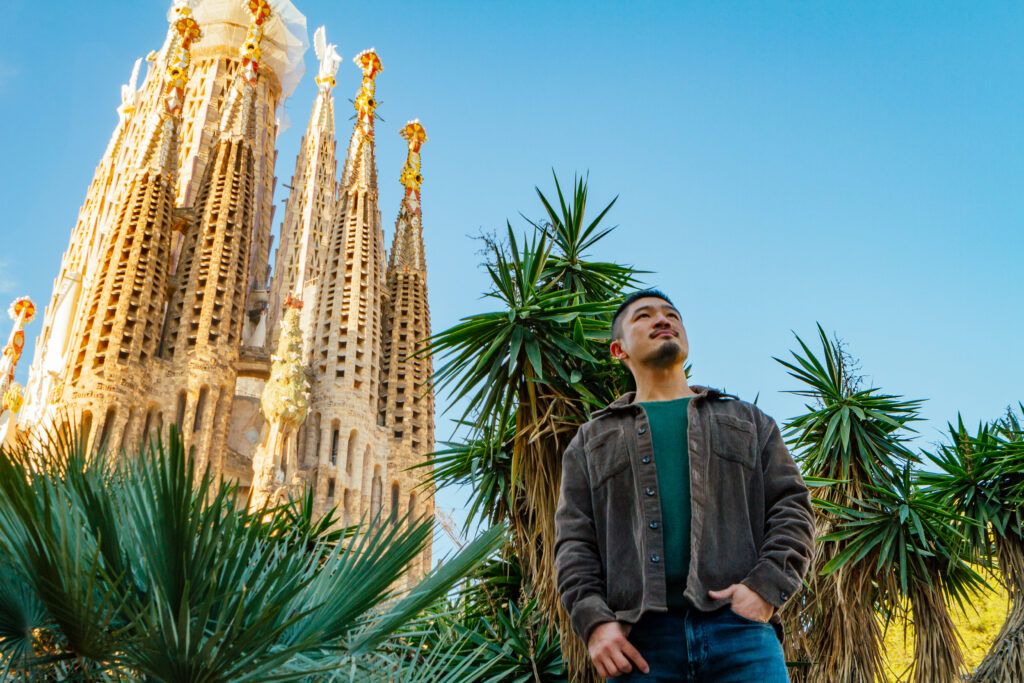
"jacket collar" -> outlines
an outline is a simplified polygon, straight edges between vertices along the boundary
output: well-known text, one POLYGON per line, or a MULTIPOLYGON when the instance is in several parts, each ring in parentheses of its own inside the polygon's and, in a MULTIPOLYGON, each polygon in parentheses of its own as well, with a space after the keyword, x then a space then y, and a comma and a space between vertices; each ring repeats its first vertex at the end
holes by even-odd
MULTIPOLYGON (((627 410, 633 410, 635 407, 635 398, 636 392, 634 391, 622 395, 604 408, 594 412, 590 417, 595 418, 609 413, 627 410)), ((708 399, 739 399, 735 396, 717 389, 700 385, 691 385, 690 389, 696 393, 693 400, 708 399)))

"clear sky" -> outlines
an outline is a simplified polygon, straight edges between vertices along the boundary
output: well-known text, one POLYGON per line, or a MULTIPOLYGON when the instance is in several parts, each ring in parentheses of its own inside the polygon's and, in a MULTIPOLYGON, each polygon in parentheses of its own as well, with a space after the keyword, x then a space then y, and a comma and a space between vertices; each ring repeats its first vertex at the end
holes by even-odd
MULTIPOLYGON (((991 418, 1024 397, 1024 328, 1020 266, 1024 253, 1024 6, 1018 2, 355 2, 294 0, 313 30, 322 23, 344 59, 335 91, 342 150, 351 131, 349 103, 360 81, 351 56, 374 45, 386 68, 376 82, 383 122, 377 124, 381 206, 388 247, 401 189, 397 179, 406 148, 396 132, 408 119, 420 117, 431 140, 423 146, 423 207, 434 331, 488 305, 478 298, 486 283, 473 234, 542 215, 532 188, 552 189, 552 167, 565 179, 590 171, 591 212, 619 194, 609 221, 620 226, 593 255, 654 271, 646 280, 674 296, 689 331, 695 382, 718 386, 758 403, 781 422, 799 412, 801 401, 782 392, 795 384, 772 359, 794 346, 793 331, 813 340, 816 320, 846 339, 872 384, 909 397, 926 398, 921 443, 926 447, 960 410, 970 422, 991 418)), ((44 306, 88 183, 116 122, 115 107, 134 60, 159 47, 166 32, 166 0, 110 0, 92 3, 6 1, 0 55, 0 304, 25 293, 44 306)), ((278 185, 288 182, 314 95, 315 56, 307 53, 307 76, 287 105, 294 127, 279 137, 278 185)), ((40 320, 28 327, 29 346, 17 373, 24 382, 40 320)), ((459 496, 448 493, 441 505, 457 509, 459 496)), ((438 437, 450 434, 445 416, 439 416, 438 437)), ((0 331, 5 342, 11 323, 3 316, 0 331)))

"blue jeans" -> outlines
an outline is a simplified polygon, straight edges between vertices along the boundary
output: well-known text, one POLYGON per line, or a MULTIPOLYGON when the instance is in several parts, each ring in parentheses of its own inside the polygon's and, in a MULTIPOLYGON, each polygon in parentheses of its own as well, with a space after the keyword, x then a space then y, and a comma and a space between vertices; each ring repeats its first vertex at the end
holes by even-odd
POLYGON ((781 646, 773 626, 747 619, 726 608, 708 613, 691 610, 681 613, 646 613, 627 636, 650 666, 650 674, 643 674, 634 667, 634 672, 610 680, 621 682, 637 681, 651 683, 788 683, 789 679, 781 646))

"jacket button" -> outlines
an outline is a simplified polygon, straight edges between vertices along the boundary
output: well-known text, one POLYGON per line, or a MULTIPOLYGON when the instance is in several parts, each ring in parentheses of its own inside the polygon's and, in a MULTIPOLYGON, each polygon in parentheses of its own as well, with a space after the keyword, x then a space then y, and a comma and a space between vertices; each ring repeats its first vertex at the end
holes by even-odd
POLYGON ((658 529, 659 525, 658 521, 652 519, 649 523, 649 527, 652 529, 658 529))
POLYGON ((652 487, 647 487, 644 492, 647 496, 653 496, 655 492, 654 488, 652 487))
POLYGON ((652 563, 657 563, 661 560, 660 556, 656 554, 651 554, 651 559, 652 563))
POLYGON ((644 456, 640 461, 644 464, 650 464, 651 460, 652 459, 648 456, 644 456))
POLYGON ((787 592, 784 591, 779 594, 783 602, 784 601, 788 600, 790 596, 787 592))
POLYGON ((638 434, 643 434, 646 432, 646 428, 645 426, 641 426, 638 430, 638 434))

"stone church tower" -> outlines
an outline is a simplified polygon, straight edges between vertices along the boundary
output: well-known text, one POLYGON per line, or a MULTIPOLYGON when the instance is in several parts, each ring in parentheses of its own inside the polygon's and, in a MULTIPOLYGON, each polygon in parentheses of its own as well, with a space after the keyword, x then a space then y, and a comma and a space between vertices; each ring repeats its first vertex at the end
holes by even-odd
MULTIPOLYGON (((423 470, 407 471, 433 449, 433 397, 428 388, 430 360, 411 355, 430 333, 419 199, 419 147, 427 138, 417 121, 401 130, 411 150, 400 179, 405 188, 390 258, 385 253, 378 198, 374 135, 376 78, 383 66, 373 49, 355 56, 363 79, 355 100, 356 120, 339 181, 332 89, 340 59, 321 28, 315 34, 318 91, 290 184, 272 276, 269 266, 278 111, 296 83, 307 43, 304 17, 286 0, 177 0, 169 13, 169 32, 162 49, 151 54, 142 86, 136 90, 139 62, 122 94, 119 121, 90 186, 61 265, 36 348, 18 428, 28 431, 68 413, 88 425, 91 443, 118 449, 177 423, 200 466, 236 482, 257 501, 279 499, 312 485, 318 513, 336 506, 345 524, 381 517, 433 514, 432 490, 419 487, 423 470)), ((415 576, 430 568, 430 550, 417 562, 415 576)))
POLYGON ((434 412, 433 397, 429 387, 432 365, 430 357, 414 356, 418 343, 430 336, 430 319, 427 298, 426 269, 420 203, 420 147, 428 139, 423 126, 415 119, 399 131, 408 143, 408 157, 401 174, 404 193, 395 227, 395 232, 387 270, 386 289, 390 297, 384 313, 383 328, 383 344, 378 409, 379 420, 387 428, 390 457, 386 474, 391 485, 392 506, 397 505, 396 496, 407 496, 409 509, 415 510, 424 492, 416 488, 422 469, 408 471, 409 467, 423 461, 425 455, 434 449, 434 412))

